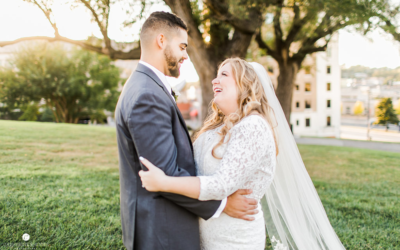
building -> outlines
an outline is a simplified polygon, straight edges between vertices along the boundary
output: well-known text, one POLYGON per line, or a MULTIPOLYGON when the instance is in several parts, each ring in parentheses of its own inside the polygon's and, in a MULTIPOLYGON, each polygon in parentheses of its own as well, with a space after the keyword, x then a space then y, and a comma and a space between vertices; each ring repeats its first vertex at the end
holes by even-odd
MULTIPOLYGON (((327 51, 315 53, 306 57, 302 64, 302 68, 299 71, 295 80, 290 121, 292 128, 294 134, 300 136, 340 137, 340 132, 341 116, 340 112, 341 108, 341 73, 338 58, 338 34, 334 34, 328 46, 327 51)), ((262 63, 267 67, 273 84, 277 87, 277 79, 279 75, 279 66, 275 60, 267 57, 262 63)))
MULTIPOLYGON (((371 118, 375 116, 375 108, 379 103, 381 98, 391 98, 394 105, 395 106, 399 105, 400 99, 400 85, 395 84, 391 85, 379 85, 371 84, 359 85, 351 84, 347 86, 342 86, 342 95, 341 93, 342 106, 341 115, 367 115, 369 105, 370 115, 371 118), (357 106, 362 107, 362 112, 357 112, 357 106)), ((344 82, 346 83, 349 81, 345 80, 344 82)))

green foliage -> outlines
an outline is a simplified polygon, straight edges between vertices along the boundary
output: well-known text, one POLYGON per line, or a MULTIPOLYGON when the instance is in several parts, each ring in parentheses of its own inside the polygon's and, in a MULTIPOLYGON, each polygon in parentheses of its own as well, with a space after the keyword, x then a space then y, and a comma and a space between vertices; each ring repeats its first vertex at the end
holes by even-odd
POLYGON ((41 114, 40 118, 39 120, 43 122, 54 122, 55 120, 55 118, 53 112, 50 108, 46 107, 41 114))
POLYGON ((95 115, 97 118, 102 113, 104 118, 104 110, 113 111, 115 107, 119 93, 117 89, 121 80, 119 76, 120 72, 118 68, 112 64, 112 60, 107 57, 81 49, 75 48, 68 50, 60 44, 39 43, 34 46, 25 48, 16 53, 12 61, 12 67, 4 69, 0 71, 0 102, 4 103, 11 108, 18 108, 32 102, 37 102, 44 100, 47 106, 50 110, 54 110, 53 114, 55 121, 60 122, 73 123, 77 123, 80 118, 87 118, 95 115))
POLYGON ((374 123, 377 124, 388 126, 388 124, 396 124, 396 126, 399 122, 399 120, 394 109, 393 110, 393 106, 391 98, 382 98, 376 109, 376 113, 377 121, 374 123))
MULTIPOLYGON (((120 214, 118 159, 115 132, 113 128, 64 124, 0 121, 0 190, 0 250, 3 243, 22 243, 22 234, 27 233, 31 236, 29 243, 45 243, 44 249, 123 249, 120 214)), ((353 250, 397 249, 400 244, 400 192, 400 154, 351 148, 299 145, 300 152, 333 227, 346 248, 353 250)))
POLYGON ((26 109, 22 115, 23 116, 19 117, 19 120, 24 121, 36 121, 38 118, 39 113, 39 109, 37 105, 35 104, 29 104, 26 109))
POLYGON ((316 41, 320 39, 329 42, 332 34, 342 28, 352 25, 357 28, 362 29, 363 25, 369 22, 370 18, 376 16, 384 10, 387 9, 386 0, 343 0, 339 1, 335 0, 301 0, 299 1, 288 0, 281 2, 282 1, 272 2, 267 9, 267 21, 263 26, 264 40, 273 50, 278 51, 282 49, 286 50, 292 42, 299 42, 298 46, 294 46, 292 53, 298 52, 303 53, 300 46, 305 46, 308 51, 314 46, 316 41), (289 34, 296 35, 288 40, 289 34))

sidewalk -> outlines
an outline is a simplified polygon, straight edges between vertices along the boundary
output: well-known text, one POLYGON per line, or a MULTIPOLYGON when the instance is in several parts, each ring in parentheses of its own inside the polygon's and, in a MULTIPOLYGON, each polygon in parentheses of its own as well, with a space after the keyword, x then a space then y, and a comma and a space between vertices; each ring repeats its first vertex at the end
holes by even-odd
POLYGON ((317 138, 303 137, 295 138, 297 144, 312 145, 338 146, 344 147, 348 147, 368 149, 378 150, 392 152, 400 153, 400 143, 392 143, 376 142, 364 141, 346 140, 326 138, 317 138))
MULTIPOLYGON (((397 131, 387 131, 379 129, 372 128, 371 130, 370 128, 370 136, 372 141, 383 142, 389 142, 400 143, 400 133, 397 131)), ((365 127, 347 126, 342 125, 341 128, 341 139, 352 140, 367 140, 367 128, 365 127)))

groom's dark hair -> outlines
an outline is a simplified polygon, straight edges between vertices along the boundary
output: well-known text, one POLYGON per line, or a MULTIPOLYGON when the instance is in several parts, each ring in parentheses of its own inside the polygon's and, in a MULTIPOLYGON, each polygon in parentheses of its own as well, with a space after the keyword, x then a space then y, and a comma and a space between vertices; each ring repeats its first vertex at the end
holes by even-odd
POLYGON ((188 29, 184 21, 179 17, 174 14, 166 12, 160 11, 156 12, 153 12, 146 20, 142 27, 140 38, 142 44, 145 39, 147 34, 152 31, 168 29, 172 31, 174 29, 178 30, 180 28, 185 29, 183 30, 188 31, 188 29))

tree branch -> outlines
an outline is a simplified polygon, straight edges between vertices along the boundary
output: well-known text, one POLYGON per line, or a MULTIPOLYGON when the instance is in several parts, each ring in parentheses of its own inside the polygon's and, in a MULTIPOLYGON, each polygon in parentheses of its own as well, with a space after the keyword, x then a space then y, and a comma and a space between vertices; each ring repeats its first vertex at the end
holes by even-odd
POLYGON ((330 22, 328 13, 327 13, 324 18, 323 20, 313 33, 314 35, 307 38, 307 39, 302 42, 303 46, 307 47, 311 47, 320 39, 328 35, 333 33, 338 30, 345 27, 356 23, 355 21, 351 22, 350 20, 349 22, 341 21, 334 25, 329 27, 330 22))
POLYGON ((396 28, 397 28, 389 19, 389 18, 381 14, 377 16, 383 21, 385 25, 382 25, 381 28, 386 32, 392 35, 395 40, 400 41, 400 33, 396 32, 396 28))
POLYGON ((22 38, 12 41, 6 41, 0 42, 0 47, 5 47, 3 46, 11 45, 26 41, 40 40, 44 40, 50 42, 65 42, 71 44, 76 45, 87 50, 95 52, 101 54, 106 55, 113 59, 119 59, 123 60, 132 59, 139 59, 141 51, 140 52, 140 47, 134 48, 127 52, 119 51, 114 51, 111 56, 110 53, 107 49, 100 47, 91 45, 85 42, 81 41, 73 40, 65 37, 59 36, 55 37, 37 36, 32 37, 26 37, 22 38))
POLYGON ((270 48, 262 39, 261 31, 261 27, 260 30, 256 33, 255 40, 257 42, 260 49, 265 49, 268 55, 270 55, 276 60, 280 59, 279 58, 278 53, 270 48))
POLYGON ((299 62, 299 66, 303 60, 306 56, 308 54, 313 54, 311 53, 326 51, 328 43, 328 42, 323 46, 317 47, 313 46, 309 47, 302 47, 296 54, 292 56, 292 58, 294 61, 299 62))
POLYGON ((384 23, 386 23, 386 27, 381 27, 387 32, 388 32, 393 36, 395 40, 400 41, 400 34, 396 32, 396 27, 391 23, 392 22, 388 20, 384 23))
POLYGON ((283 33, 281 28, 280 19, 283 6, 283 0, 279 0, 277 4, 277 5, 273 22, 275 37, 275 43, 278 50, 279 50, 283 49, 280 47, 284 44, 283 37, 283 33))
POLYGON ((52 22, 50 17, 51 9, 49 9, 46 5, 45 8, 47 9, 45 9, 35 0, 33 0, 33 2, 45 15, 48 21, 49 21, 55 32, 55 36, 59 36, 59 32, 55 22, 54 23, 52 22))
POLYGON ((216 0, 205 0, 205 3, 209 9, 213 11, 213 14, 215 14, 215 19, 228 23, 234 27, 235 29, 248 34, 253 34, 259 26, 262 21, 260 9, 254 9, 254 8, 250 10, 251 14, 249 16, 252 18, 245 19, 241 19, 234 15, 229 12, 228 6, 220 1, 216 0))
POLYGON ((171 9, 173 13, 174 13, 183 19, 188 27, 189 41, 190 47, 189 45, 188 50, 193 51, 190 56, 198 55, 205 56, 209 56, 207 52, 206 47, 202 35, 197 26, 192 14, 192 10, 190 6, 190 0, 165 0, 165 2, 171 9))
POLYGON ((299 6, 294 5, 296 6, 292 7, 294 8, 294 11, 295 15, 293 20, 293 24, 289 32, 285 42, 286 42, 287 49, 288 48, 289 48, 291 44, 295 39, 298 34, 306 23, 307 23, 313 18, 314 18, 317 12, 310 11, 301 19, 300 20, 300 15, 301 15, 299 6))
MULTIPOLYGON (((94 9, 93 9, 88 1, 84 0, 80 0, 85 6, 85 7, 89 9, 93 16, 93 17, 98 25, 103 36, 105 42, 106 48, 110 50, 111 53, 113 50, 111 44, 111 42, 108 36, 108 30, 107 23, 108 25, 108 20, 106 20, 106 26, 107 27, 104 27, 98 15, 94 9)), ((106 14, 106 19, 108 18, 109 6, 107 10, 105 10, 106 14)), ((109 4, 109 1, 107 1, 108 3, 109 4)))

